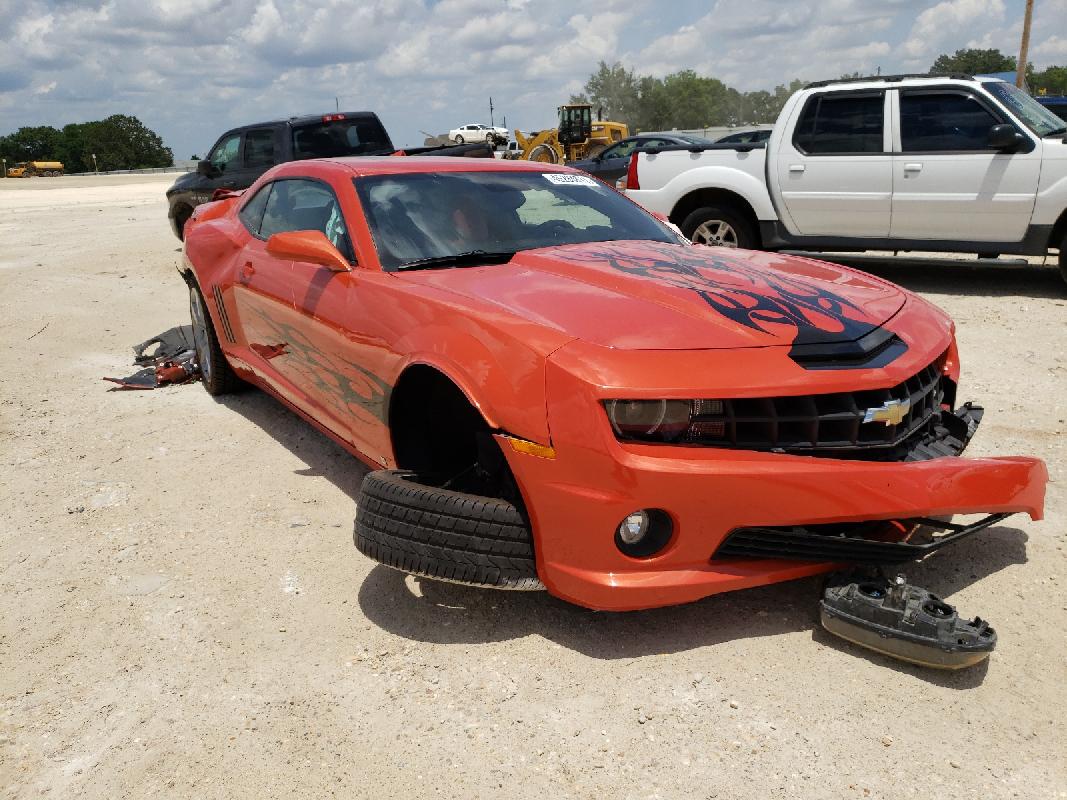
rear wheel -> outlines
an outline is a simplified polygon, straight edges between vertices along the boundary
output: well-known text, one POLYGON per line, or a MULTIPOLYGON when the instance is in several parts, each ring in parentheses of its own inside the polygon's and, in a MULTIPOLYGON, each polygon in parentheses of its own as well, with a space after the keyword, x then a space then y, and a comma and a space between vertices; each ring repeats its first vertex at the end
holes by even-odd
POLYGON ((1059 254, 1058 263, 1061 276, 1066 283, 1067 281, 1067 231, 1065 231, 1062 239, 1059 245, 1059 254))
POLYGON ((456 145, 457 144, 461 145, 465 143, 465 138, 461 135, 457 135, 455 138, 456 145))
POLYGON ((203 384, 208 393, 214 396, 235 392, 243 383, 230 366, 222 350, 215 332, 203 295, 196 286, 190 286, 190 313, 192 324, 195 350, 203 384))
POLYGON ((693 242, 699 244, 732 248, 743 248, 750 249, 758 246, 758 241, 750 223, 744 216, 728 206, 705 206, 695 210, 688 215, 680 226, 683 234, 693 242))

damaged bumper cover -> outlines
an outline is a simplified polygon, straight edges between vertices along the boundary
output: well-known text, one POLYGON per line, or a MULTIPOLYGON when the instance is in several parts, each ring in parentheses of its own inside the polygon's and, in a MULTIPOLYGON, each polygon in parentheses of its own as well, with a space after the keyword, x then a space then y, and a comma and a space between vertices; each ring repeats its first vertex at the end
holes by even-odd
MULTIPOLYGON (((1011 512, 992 513, 967 525, 922 516, 895 520, 878 520, 825 525, 740 528, 730 533, 714 554, 716 558, 780 558, 807 561, 828 561, 869 565, 891 565, 919 559, 944 546, 986 529, 1010 516, 1011 512), (935 534, 929 542, 911 542, 912 534, 920 528, 935 534)), ((968 402, 952 413, 943 413, 928 434, 910 443, 897 460, 911 462, 961 455, 980 424, 984 411, 981 407, 968 402)))
POLYGON ((527 500, 533 524, 539 576, 554 594, 579 604, 603 610, 626 610, 686 602, 717 593, 825 573, 846 564, 895 563, 912 559, 989 527, 1010 514, 1021 512, 1042 519, 1047 471, 1040 459, 1024 457, 958 458, 977 428, 982 412, 978 406, 963 405, 954 413, 943 413, 926 435, 909 444, 909 451, 893 461, 840 458, 621 442, 576 403, 551 418, 556 458, 535 458, 502 448, 527 500), (638 560, 622 554, 613 539, 620 522, 637 509, 661 509, 674 522, 670 544, 653 557, 638 560), (859 554, 778 549, 740 552, 723 547, 742 531, 758 545, 776 535, 825 546, 829 539, 847 539, 844 545, 862 548, 859 554), (916 525, 946 516, 986 514, 980 522, 955 528, 937 521, 949 534, 927 545, 909 537, 916 525))

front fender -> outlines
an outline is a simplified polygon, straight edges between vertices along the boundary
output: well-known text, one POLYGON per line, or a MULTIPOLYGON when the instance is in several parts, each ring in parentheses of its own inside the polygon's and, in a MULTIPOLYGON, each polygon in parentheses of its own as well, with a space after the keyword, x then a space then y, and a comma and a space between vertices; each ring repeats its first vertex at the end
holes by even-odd
POLYGON ((418 364, 432 367, 448 377, 480 412, 491 427, 546 445, 550 443, 547 415, 545 380, 546 354, 543 349, 503 331, 495 329, 469 318, 462 324, 429 324, 408 333, 396 343, 397 352, 406 353, 393 380, 394 386, 405 370, 418 364))

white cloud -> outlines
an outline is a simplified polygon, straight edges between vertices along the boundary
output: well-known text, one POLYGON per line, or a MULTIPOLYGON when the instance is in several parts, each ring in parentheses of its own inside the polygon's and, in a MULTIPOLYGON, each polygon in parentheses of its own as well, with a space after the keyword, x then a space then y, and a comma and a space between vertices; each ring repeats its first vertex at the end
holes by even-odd
MULTIPOLYGON (((488 97, 512 127, 535 129, 551 124, 556 106, 580 89, 599 61, 620 61, 640 73, 660 74, 691 68, 742 89, 770 88, 795 78, 819 79, 855 71, 926 69, 938 54, 976 43, 1015 52, 1022 4, 993 0, 792 0, 674 0, 667 4, 612 0, 580 5, 570 0, 73 0, 0 0, 0 70, 0 135, 25 124, 63 124, 119 113, 131 113, 162 134, 179 156, 205 149, 225 127, 265 118, 331 110, 337 96, 344 108, 378 110, 399 145, 421 142, 420 130, 439 132, 462 122, 488 119, 488 97)), ((1039 0, 1030 52, 1035 63, 1067 63, 1067 0, 1039 0)))

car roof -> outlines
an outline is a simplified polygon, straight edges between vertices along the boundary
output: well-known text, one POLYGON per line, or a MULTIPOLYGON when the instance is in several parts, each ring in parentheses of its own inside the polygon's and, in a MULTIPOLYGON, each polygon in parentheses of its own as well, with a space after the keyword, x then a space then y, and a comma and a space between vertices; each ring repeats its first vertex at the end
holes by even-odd
POLYGON ((460 172, 545 172, 585 174, 566 166, 527 161, 480 158, 470 158, 431 156, 355 156, 332 158, 314 159, 286 162, 272 169, 270 174, 275 177, 291 176, 302 172, 306 174, 338 171, 359 177, 369 175, 460 172))
POLYGON ((366 119, 371 118, 378 119, 377 113, 369 111, 347 111, 345 112, 324 112, 320 114, 295 116, 284 118, 250 123, 235 127, 228 130, 223 135, 244 131, 250 129, 280 125, 286 124, 296 126, 318 122, 322 122, 324 116, 342 114, 347 119, 366 119))

